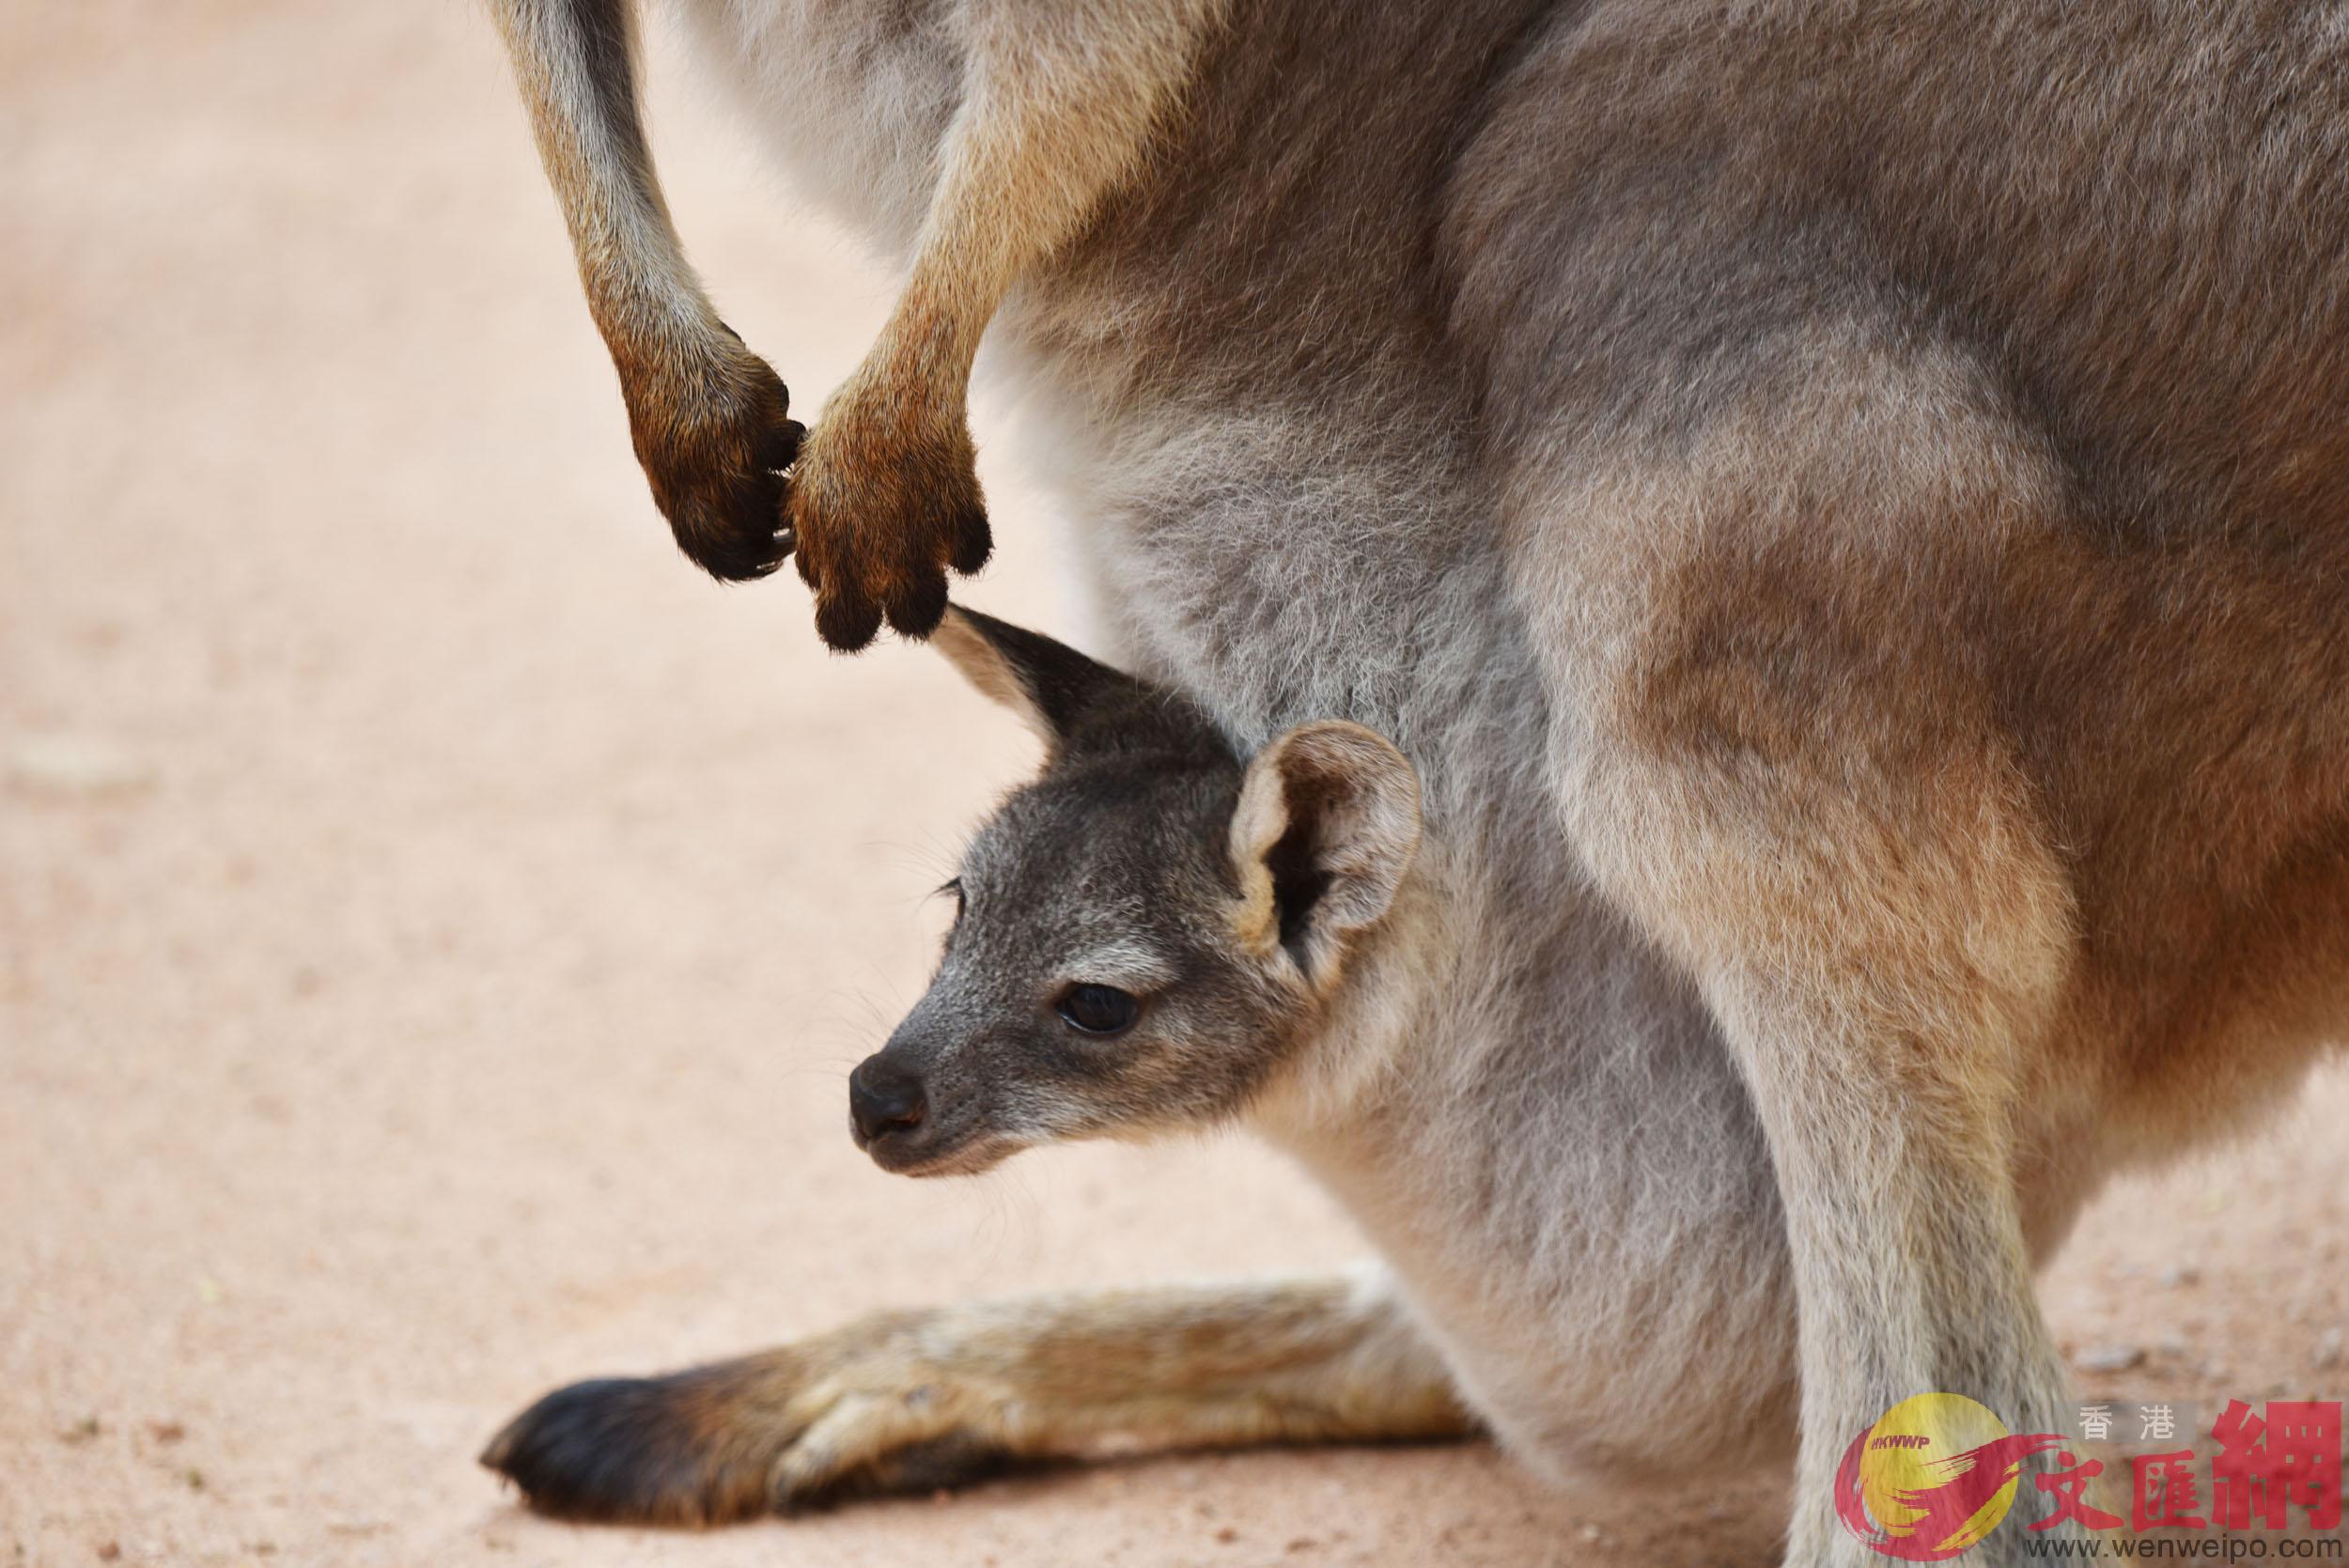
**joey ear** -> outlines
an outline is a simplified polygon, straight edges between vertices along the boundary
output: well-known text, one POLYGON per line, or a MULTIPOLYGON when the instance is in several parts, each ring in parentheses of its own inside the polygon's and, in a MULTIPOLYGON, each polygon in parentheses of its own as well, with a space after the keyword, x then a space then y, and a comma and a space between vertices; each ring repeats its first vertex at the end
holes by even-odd
POLYGON ((1051 639, 960 606, 950 606, 928 644, 944 654, 978 691, 1011 709, 1056 753, 1063 749, 1082 715, 1123 684, 1131 684, 1129 678, 1051 639))
POLYGON ((1419 783, 1411 765, 1389 740, 1367 728, 1343 722, 1318 722, 1293 728, 1274 739, 1249 765, 1230 828, 1229 851, 1244 893, 1237 929, 1243 943, 1261 953, 1284 946, 1311 978, 1322 980, 1349 935, 1383 918, 1417 849, 1421 829, 1419 783))

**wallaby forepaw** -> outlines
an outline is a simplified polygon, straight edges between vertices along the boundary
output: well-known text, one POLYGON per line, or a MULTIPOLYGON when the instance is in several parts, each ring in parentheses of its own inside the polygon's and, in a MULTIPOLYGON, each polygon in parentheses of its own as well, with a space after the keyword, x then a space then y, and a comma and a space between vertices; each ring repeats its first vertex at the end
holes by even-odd
POLYGON ((969 435, 959 423, 913 432, 881 427, 872 405, 855 399, 832 412, 810 434, 784 503, 801 574, 815 592, 817 628, 826 643, 839 651, 856 651, 871 642, 884 622, 903 637, 926 638, 941 621, 948 600, 947 571, 970 575, 985 565, 992 544, 969 435))
POLYGON ((644 378, 628 385, 632 442, 659 505, 684 553, 712 575, 726 582, 768 576, 792 551, 793 542, 782 520, 788 484, 786 473, 798 458, 805 428, 788 416, 788 391, 769 365, 744 350, 701 369, 644 378))

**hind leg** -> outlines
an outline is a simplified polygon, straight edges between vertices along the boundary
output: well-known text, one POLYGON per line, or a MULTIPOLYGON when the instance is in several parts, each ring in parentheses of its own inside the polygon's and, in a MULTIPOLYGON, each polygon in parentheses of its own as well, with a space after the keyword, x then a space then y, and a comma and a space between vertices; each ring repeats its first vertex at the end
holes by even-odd
POLYGON ((516 1482, 535 1507, 553 1514, 611 1520, 705 1524, 870 1493, 934 1489, 1018 1460, 1083 1457, 1112 1436, 1159 1448, 1460 1436, 1470 1425, 1440 1363, 1377 1275, 1252 1285, 1106 1291, 885 1314, 778 1350, 657 1378, 592 1380, 552 1392, 523 1412, 490 1444, 482 1462, 516 1482))
MULTIPOLYGON (((1979 1400, 2016 1433, 2062 1431, 2062 1370, 2037 1306, 2016 1181, 2018 1156, 2073 1084, 2050 1047, 2074 949, 2069 889, 2032 791, 1997 723, 1979 653, 2004 537, 2045 518, 2033 466, 1963 374, 1829 341, 1804 357, 1799 374, 1721 422, 1672 460, 1551 489, 1517 547, 1517 585, 1561 699, 1551 775, 1568 829, 1604 890, 1693 974, 1720 1023, 1764 1125, 1782 1197, 1798 1303, 1802 1430, 1788 1563, 1807 1568, 1876 1560, 1831 1506, 1845 1447, 1897 1401, 1936 1390, 1979 1400)), ((1985 1562, 2015 1560, 2042 1500, 2026 1482, 2012 1520, 1976 1552, 1985 1562)))

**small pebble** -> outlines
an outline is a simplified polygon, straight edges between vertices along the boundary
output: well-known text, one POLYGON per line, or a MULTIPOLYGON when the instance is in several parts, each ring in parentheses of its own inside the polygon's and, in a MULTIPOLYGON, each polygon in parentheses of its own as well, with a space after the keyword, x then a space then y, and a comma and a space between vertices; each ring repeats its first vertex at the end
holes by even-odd
POLYGON ((2142 1346, 2127 1343, 2116 1343, 2091 1347, 2083 1350, 2074 1358, 2075 1364, 2085 1371, 2092 1373, 2118 1373, 2136 1367, 2145 1358, 2142 1346))
POLYGON ((2338 1326, 2324 1332, 2318 1339, 2313 1355, 2313 1365, 2320 1370, 2328 1370, 2341 1364, 2343 1358, 2343 1330, 2338 1326))
POLYGON ((2197 1283, 2201 1277, 2199 1269, 2190 1265, 2171 1265, 2161 1269, 2157 1276, 2158 1282, 2166 1288, 2175 1289, 2197 1283))

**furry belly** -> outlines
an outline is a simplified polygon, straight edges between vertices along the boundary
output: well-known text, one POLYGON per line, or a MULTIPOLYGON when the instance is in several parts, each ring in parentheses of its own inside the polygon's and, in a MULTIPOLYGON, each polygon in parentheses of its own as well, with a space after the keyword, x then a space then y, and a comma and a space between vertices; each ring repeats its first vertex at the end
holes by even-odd
POLYGON ((1596 1479, 1681 1477, 1792 1460, 1797 1402, 1791 1302, 1748 1281, 1698 1276, 1675 1281, 1588 1279, 1551 1292, 1527 1291, 1494 1281, 1489 1259, 1483 1278, 1460 1279, 1449 1270, 1416 1279, 1409 1259, 1389 1256, 1402 1290, 1442 1356, 1463 1398, 1512 1456, 1555 1485, 1596 1479), (1628 1295, 1657 1304, 1653 1311, 1625 1310, 1628 1295), (1708 1312, 1686 1311, 1707 1295, 1716 1296, 1708 1312))

